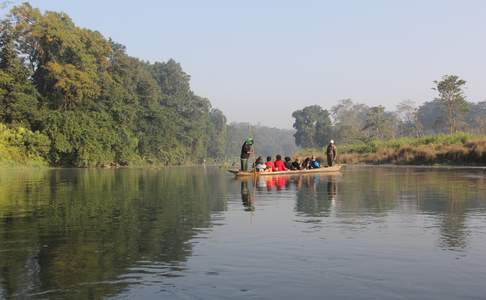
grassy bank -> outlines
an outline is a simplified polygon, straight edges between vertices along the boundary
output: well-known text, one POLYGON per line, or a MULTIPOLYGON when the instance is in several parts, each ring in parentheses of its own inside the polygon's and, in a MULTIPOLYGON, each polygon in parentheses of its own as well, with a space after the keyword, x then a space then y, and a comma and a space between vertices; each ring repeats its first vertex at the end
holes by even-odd
MULTIPOLYGON (((486 136, 473 135, 463 133, 459 133, 451 136, 447 135, 426 136, 418 138, 406 137, 387 140, 372 140, 368 142, 346 145, 338 145, 338 161, 341 163, 354 164, 360 163, 377 164, 400 164, 423 165, 473 165, 482 166, 486 165, 486 136)), ((312 155, 323 156, 325 149, 304 149, 296 153, 297 156, 307 156, 312 155)))

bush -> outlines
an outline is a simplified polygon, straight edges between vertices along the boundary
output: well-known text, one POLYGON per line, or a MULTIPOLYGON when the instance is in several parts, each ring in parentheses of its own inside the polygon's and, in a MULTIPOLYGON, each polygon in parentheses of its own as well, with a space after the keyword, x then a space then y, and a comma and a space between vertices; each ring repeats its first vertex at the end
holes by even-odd
POLYGON ((47 166, 47 158, 50 146, 49 138, 45 135, 38 132, 33 132, 22 127, 10 128, 3 124, 0 124, 0 165, 13 167, 18 166, 47 166))

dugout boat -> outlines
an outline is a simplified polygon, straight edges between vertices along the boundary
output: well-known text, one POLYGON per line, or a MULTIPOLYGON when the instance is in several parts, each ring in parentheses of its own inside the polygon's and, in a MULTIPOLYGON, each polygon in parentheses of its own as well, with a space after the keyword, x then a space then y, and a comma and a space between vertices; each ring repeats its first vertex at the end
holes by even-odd
POLYGON ((332 173, 340 171, 342 166, 340 165, 336 165, 331 167, 323 167, 314 169, 298 170, 279 171, 275 172, 259 172, 249 171, 231 170, 227 170, 231 173, 237 177, 252 176, 265 176, 282 175, 315 174, 332 173))

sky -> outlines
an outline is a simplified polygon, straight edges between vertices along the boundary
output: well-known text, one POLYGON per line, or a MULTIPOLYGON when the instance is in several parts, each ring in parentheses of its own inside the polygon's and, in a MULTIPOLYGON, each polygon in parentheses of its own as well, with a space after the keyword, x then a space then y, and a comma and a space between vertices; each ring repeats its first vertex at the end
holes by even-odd
POLYGON ((391 110, 401 101, 409 99, 419 104, 434 99, 433 81, 446 74, 456 74, 467 81, 466 95, 469 101, 486 101, 486 1, 465 0, 461 1, 434 0, 422 1, 358 0, 324 1, 248 0, 244 1, 208 0, 148 1, 84 0, 80 1, 32 0, 30 4, 43 10, 63 11, 69 14, 78 26, 96 30, 126 46, 129 55, 153 62, 175 59, 191 77, 191 85, 195 93, 209 99, 214 107, 223 110, 229 121, 247 122, 282 128, 292 128, 292 112, 308 105, 317 104, 328 110, 341 99, 349 98, 370 105, 382 105, 391 110))

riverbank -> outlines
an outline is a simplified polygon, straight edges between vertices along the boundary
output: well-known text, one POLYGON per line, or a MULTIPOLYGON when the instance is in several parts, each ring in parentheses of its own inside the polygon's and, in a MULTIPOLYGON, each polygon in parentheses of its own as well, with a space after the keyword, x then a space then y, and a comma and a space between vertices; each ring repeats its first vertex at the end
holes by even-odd
MULTIPOLYGON (((372 140, 367 142, 338 146, 338 162, 346 164, 385 164, 408 165, 428 165, 477 166, 486 166, 486 136, 474 135, 459 133, 451 136, 447 135, 426 136, 418 138, 408 137, 386 140, 372 140)), ((325 149, 304 149, 294 154, 301 157, 313 155, 321 156, 325 153, 325 149)))

